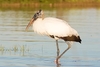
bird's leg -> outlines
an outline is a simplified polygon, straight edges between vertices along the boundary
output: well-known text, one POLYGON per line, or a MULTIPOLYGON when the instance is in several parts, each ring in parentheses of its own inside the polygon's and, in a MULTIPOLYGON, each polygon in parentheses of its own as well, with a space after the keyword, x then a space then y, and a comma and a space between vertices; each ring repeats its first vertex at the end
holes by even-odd
POLYGON ((57 52, 57 58, 59 55, 59 51, 60 53, 58 42, 58 40, 56 40, 57 52))
POLYGON ((60 55, 59 55, 56 59, 57 62, 62 56, 65 52, 71 48, 71 43, 67 42, 68 46, 68 48, 60 55))
MULTIPOLYGON (((59 56, 60 50, 59 49, 58 40, 56 40, 57 52, 57 59, 59 56)), ((59 63, 58 59, 55 60, 57 64, 59 63)))

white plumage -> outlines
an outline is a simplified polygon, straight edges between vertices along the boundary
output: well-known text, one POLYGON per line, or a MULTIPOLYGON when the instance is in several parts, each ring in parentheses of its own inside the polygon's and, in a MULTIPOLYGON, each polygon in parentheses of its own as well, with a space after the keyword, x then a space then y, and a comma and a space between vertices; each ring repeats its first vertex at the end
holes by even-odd
POLYGON ((78 35, 77 31, 70 27, 68 23, 67 22, 56 18, 48 17, 43 19, 42 18, 38 18, 35 22, 34 20, 33 26, 33 30, 38 33, 44 35, 52 35, 62 37, 75 35, 78 36, 78 35))
POLYGON ((39 34, 50 36, 50 37, 55 39, 56 41, 57 50, 57 54, 56 63, 58 63, 58 59, 70 48, 71 48, 71 46, 72 41, 78 42, 81 43, 81 40, 79 35, 76 30, 71 27, 66 21, 56 18, 49 17, 45 18, 44 17, 43 11, 41 10, 40 10, 36 13, 35 13, 33 17, 27 26, 26 29, 26 31, 29 27, 30 26, 33 24, 33 28, 34 32, 37 32, 39 34), (58 43, 58 39, 63 39, 66 43, 67 41, 68 47, 64 52, 59 55, 59 51, 60 53, 58 43), (71 42, 69 42, 70 40, 71 42))

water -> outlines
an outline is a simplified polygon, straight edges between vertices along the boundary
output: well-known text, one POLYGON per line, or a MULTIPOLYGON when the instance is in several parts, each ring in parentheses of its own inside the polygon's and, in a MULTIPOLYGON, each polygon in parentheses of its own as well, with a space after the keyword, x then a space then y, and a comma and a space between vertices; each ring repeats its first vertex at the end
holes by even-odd
MULTIPOLYGON (((58 9, 48 10, 44 10, 45 16, 46 17, 48 16, 57 17, 67 21, 71 26, 77 30, 80 35, 82 40, 82 44, 76 43, 73 44, 71 49, 63 55, 63 56, 60 60, 61 65, 59 66, 57 66, 54 62, 54 61, 56 57, 56 49, 55 40, 50 38, 46 36, 41 36, 33 32, 31 28, 26 32, 25 30, 26 26, 30 20, 33 15, 35 11, 26 11, 20 10, 14 11, 16 10, 10 10, 0 11, 0 67, 99 67, 100 65, 100 41, 99 37, 100 39, 99 33, 100 35, 100 9, 98 8, 87 8, 77 9, 71 8, 73 9, 61 9, 63 10, 58 9)), ((67 47, 66 43, 61 40, 59 42, 60 50, 61 52, 65 50, 67 47)))

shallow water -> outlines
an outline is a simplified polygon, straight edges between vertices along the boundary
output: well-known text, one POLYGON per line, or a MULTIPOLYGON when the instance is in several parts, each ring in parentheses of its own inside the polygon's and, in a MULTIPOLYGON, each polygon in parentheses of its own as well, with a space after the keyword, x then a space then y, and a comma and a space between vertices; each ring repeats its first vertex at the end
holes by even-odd
MULTIPOLYGON (((0 67, 56 67, 58 66, 54 63, 54 61, 56 57, 56 49, 55 40, 50 38, 46 36, 41 36, 33 32, 31 28, 26 33, 25 28, 26 26, 30 20, 33 15, 35 11, 18 11, 12 10, 2 11, 1 9, 0 14, 0 67)), ((99 37, 100 39, 99 33, 100 35, 100 9, 94 8, 84 8, 80 9, 72 9, 54 10, 48 11, 50 10, 44 10, 45 15, 46 17, 48 16, 57 17, 67 21, 71 26, 77 30, 81 37, 82 41, 82 44, 76 43, 73 44, 71 49, 63 55, 63 56, 60 60, 61 65, 59 66, 58 67, 99 67, 100 65, 100 41, 99 37)), ((61 40, 59 40, 60 52, 64 51, 67 47, 66 43, 61 40)))

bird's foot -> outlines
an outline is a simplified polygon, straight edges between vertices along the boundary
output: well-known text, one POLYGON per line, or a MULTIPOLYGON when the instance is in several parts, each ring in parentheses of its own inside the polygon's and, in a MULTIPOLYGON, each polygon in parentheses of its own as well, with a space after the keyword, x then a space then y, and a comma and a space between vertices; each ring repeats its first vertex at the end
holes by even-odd
POLYGON ((56 58, 55 62, 57 65, 61 65, 59 60, 57 59, 56 58))

